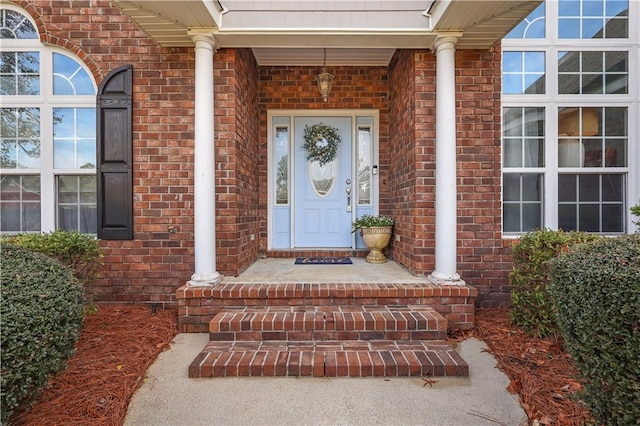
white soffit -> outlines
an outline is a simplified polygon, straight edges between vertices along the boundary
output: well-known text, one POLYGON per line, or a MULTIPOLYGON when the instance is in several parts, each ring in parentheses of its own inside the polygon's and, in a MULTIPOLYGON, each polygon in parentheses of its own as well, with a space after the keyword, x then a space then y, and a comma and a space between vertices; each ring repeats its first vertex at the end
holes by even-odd
POLYGON ((203 29, 211 31, 220 47, 252 47, 260 64, 278 64, 283 62, 286 52, 282 49, 291 48, 289 64, 306 62, 312 59, 294 58, 304 49, 344 49, 342 57, 352 55, 354 60, 377 65, 383 56, 399 48, 430 48, 439 32, 463 33, 457 47, 461 49, 487 49, 500 39, 523 18, 538 5, 541 1, 493 0, 256 0, 111 0, 160 45, 165 47, 194 45, 187 32, 191 29, 203 29), (374 49, 367 54, 360 51, 366 49, 374 49))

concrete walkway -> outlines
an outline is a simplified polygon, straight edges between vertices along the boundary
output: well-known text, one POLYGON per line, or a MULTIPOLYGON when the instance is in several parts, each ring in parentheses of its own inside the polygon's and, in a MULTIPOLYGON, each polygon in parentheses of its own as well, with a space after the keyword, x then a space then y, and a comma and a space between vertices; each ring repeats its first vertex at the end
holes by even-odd
POLYGON ((439 382, 430 387, 419 378, 237 378, 191 379, 187 378, 187 367, 208 341, 207 334, 179 334, 172 343, 171 349, 162 353, 148 371, 146 381, 133 397, 124 425, 344 425, 526 425, 526 416, 518 401, 518 397, 507 392, 508 379, 495 365, 495 358, 484 351, 484 343, 476 339, 469 339, 459 344, 458 350, 470 367, 470 378, 435 378, 439 382))

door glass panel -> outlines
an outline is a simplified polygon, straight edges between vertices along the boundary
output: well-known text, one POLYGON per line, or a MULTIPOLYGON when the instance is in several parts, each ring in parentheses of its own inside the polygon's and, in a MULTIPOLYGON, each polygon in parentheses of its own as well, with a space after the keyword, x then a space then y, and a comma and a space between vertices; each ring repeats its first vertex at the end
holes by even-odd
POLYGON ((308 162, 308 173, 314 190, 319 197, 325 197, 330 193, 334 185, 338 171, 338 155, 331 162, 321 165, 319 161, 308 162))
POLYGON ((289 163, 288 159, 289 145, 289 129, 285 126, 277 126, 275 130, 275 152, 276 174, 275 184, 276 204, 288 204, 288 175, 289 163))
POLYGON ((371 131, 370 127, 358 126, 358 172, 357 177, 358 199, 358 204, 363 205, 371 204, 371 131))

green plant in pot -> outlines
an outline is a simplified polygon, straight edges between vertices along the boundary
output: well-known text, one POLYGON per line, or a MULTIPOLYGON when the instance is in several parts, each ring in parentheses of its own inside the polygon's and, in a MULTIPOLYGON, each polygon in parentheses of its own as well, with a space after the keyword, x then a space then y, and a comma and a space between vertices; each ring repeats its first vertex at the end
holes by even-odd
POLYGON ((370 251, 365 260, 369 263, 384 263, 388 260, 382 252, 388 245, 391 237, 393 227, 395 223, 391 217, 365 214, 353 222, 352 232, 359 231, 364 243, 370 251))

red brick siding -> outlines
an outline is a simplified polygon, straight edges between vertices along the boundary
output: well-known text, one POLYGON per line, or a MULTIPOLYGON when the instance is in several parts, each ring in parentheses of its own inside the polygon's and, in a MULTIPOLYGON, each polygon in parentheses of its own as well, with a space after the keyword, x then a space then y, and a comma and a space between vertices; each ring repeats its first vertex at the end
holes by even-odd
POLYGON ((456 89, 458 185, 458 268, 464 280, 478 288, 478 306, 506 305, 510 303, 510 289, 508 285, 508 273, 511 268, 510 243, 501 239, 501 108, 500 98, 501 88, 500 46, 488 51, 459 51, 456 55, 456 89))
POLYGON ((259 212, 259 189, 260 155, 261 151, 258 120, 258 68, 250 49, 222 49, 216 53, 214 58, 215 136, 217 169, 216 176, 216 222, 217 268, 222 274, 237 275, 253 263, 258 257, 258 236, 260 232, 261 220, 266 216, 266 212, 259 212))

